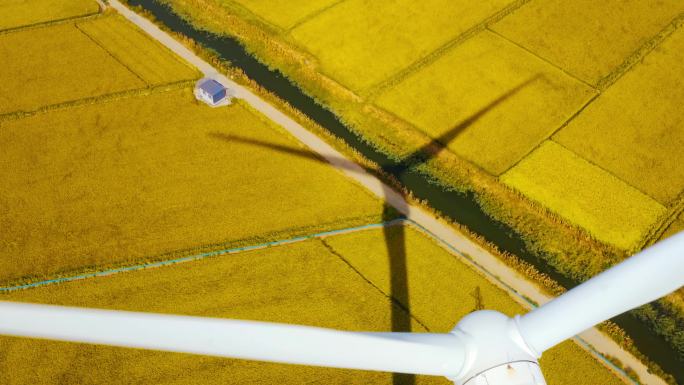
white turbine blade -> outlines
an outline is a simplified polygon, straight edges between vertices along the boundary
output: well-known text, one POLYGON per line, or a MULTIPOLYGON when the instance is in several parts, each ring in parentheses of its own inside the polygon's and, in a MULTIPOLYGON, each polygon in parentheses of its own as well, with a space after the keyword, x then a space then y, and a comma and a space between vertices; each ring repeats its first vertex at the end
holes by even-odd
POLYGON ((684 231, 646 249, 598 275, 539 308, 521 317, 519 323, 521 333, 528 345, 539 353, 601 322, 634 308, 655 300, 684 286, 684 231))
POLYGON ((349 332, 313 327, 250 321, 79 308, 0 301, 0 335, 40 338, 76 342, 207 355, 297 364, 445 376, 457 374, 464 363, 464 347, 457 336, 450 334, 413 333, 373 333, 349 332))

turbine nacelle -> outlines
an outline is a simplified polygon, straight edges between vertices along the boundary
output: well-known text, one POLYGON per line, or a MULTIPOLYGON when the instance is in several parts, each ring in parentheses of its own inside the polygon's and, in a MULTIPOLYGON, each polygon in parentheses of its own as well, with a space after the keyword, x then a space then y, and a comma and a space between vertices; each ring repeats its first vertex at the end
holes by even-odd
POLYGON ((448 377, 458 385, 546 385, 537 360, 541 356, 526 344, 520 332, 519 323, 519 315, 512 319, 499 312, 488 310, 484 310, 471 313, 463 318, 451 332, 461 340, 465 348, 466 359, 461 370, 457 375, 448 377))

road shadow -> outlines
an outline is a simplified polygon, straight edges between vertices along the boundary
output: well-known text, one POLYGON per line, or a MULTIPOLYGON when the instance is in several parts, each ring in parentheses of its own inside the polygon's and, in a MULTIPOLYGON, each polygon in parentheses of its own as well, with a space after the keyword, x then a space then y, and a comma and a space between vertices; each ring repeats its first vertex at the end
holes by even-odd
MULTIPOLYGON (((412 332, 411 306, 408 277, 405 227, 401 225, 383 226, 383 234, 388 255, 388 262, 390 274, 390 298, 393 304, 391 308, 391 323, 393 332, 412 332)), ((383 171, 390 173, 400 179, 401 175, 410 169, 428 161, 438 154, 464 131, 493 109, 538 79, 542 76, 538 74, 523 82, 501 95, 473 114, 439 136, 394 164, 383 166, 383 171)), ((310 151, 240 136, 218 132, 210 132, 209 136, 216 139, 232 143, 239 143, 256 146, 318 162, 329 163, 348 171, 357 172, 359 167, 347 159, 326 159, 310 151)), ((398 203, 404 207, 393 207, 387 203, 387 197, 396 193, 385 186, 384 191, 385 199, 382 216, 384 222, 396 219, 396 211, 406 213, 408 209, 406 202, 398 203)), ((393 385, 415 385, 415 375, 398 373, 393 373, 393 385)), ((480 307, 479 287, 477 293, 473 294, 479 298, 476 308, 480 307)))

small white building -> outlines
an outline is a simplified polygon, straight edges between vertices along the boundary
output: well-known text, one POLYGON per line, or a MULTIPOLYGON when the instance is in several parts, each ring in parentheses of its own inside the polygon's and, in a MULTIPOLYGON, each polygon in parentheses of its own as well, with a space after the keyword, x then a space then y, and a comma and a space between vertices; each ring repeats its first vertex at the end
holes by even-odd
POLYGON ((199 100, 213 107, 230 104, 230 95, 227 88, 217 81, 210 78, 203 78, 197 82, 195 89, 195 97, 199 100))

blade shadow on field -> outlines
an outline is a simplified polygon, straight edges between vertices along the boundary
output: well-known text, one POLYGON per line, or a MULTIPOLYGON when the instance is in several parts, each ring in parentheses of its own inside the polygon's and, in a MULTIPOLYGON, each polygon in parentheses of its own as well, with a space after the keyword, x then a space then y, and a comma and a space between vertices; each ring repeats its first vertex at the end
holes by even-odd
MULTIPOLYGON (((411 321, 412 321, 408 280, 405 226, 397 226, 383 226, 383 232, 388 256, 390 287, 389 296, 393 304, 391 308, 391 323, 393 332, 412 332, 411 321)), ((381 165, 384 171, 399 176, 410 169, 429 160, 440 152, 466 129, 471 126, 490 111, 542 76, 536 75, 518 85, 500 96, 438 137, 416 150, 401 161, 391 165, 381 165)), ((269 149, 279 152, 323 163, 334 163, 336 167, 340 167, 347 171, 358 172, 358 165, 346 159, 326 159, 308 150, 281 145, 255 139, 218 132, 210 132, 209 136, 216 139, 232 143, 240 143, 269 149)), ((384 184, 383 191, 385 199, 382 216, 384 222, 390 221, 396 218, 396 210, 402 213, 408 212, 408 204, 404 201, 393 200, 394 207, 387 202, 389 196, 396 193, 384 184)), ((393 385, 415 385, 415 375, 409 374, 393 373, 393 385)))

